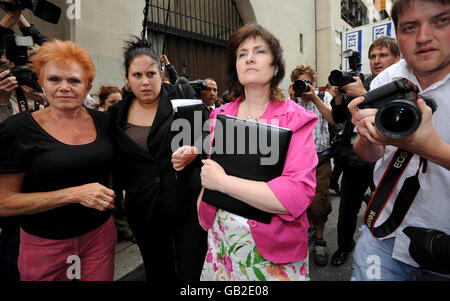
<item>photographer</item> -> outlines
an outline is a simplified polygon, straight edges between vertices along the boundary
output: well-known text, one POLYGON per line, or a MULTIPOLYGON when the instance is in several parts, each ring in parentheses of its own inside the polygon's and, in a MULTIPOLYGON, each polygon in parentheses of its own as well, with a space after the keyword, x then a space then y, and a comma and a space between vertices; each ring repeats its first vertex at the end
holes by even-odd
MULTIPOLYGON (((1 230, 0 237, 0 281, 16 281, 20 280, 20 274, 18 270, 17 263, 19 248, 19 222, 18 218, 12 217, 7 218, 0 218, 0 226, 1 230)), ((7 70, 9 63, 4 54, 3 36, 14 34, 14 33, 10 28, 16 24, 20 17, 20 12, 7 12, 0 22, 0 48, 2 53, 1 60, 2 71, 0 74, 0 122, 1 122, 13 114, 13 108, 10 99, 13 91, 18 88, 17 80, 13 77, 7 77, 11 71, 7 70)))
POLYGON ((41 108, 45 103, 45 99, 36 80, 31 80, 35 77, 31 70, 31 59, 38 50, 38 46, 28 47, 28 51, 22 46, 14 45, 18 42, 13 40, 16 35, 10 28, 17 24, 23 33, 36 39, 39 45, 49 40, 40 33, 34 25, 30 25, 20 11, 7 12, 7 13, 0 23, 0 32, 1 48, 4 55, 2 58, 2 73, 0 73, 0 113, 3 119, 11 115, 27 110, 36 110, 41 108), (20 74, 21 75, 20 84, 18 78, 15 77, 20 74), (14 68, 16 70, 13 74, 14 68))
POLYGON ((331 167, 330 135, 328 127, 328 124, 334 124, 331 111, 330 103, 332 96, 328 93, 324 93, 322 97, 315 93, 314 86, 316 82, 316 74, 311 65, 299 65, 291 73, 291 83, 290 87, 298 104, 306 109, 311 111, 317 115, 318 121, 313 130, 315 146, 319 161, 316 170, 316 192, 313 200, 307 211, 308 220, 314 232, 313 237, 313 241, 314 249, 312 254, 314 263, 319 266, 324 266, 328 264, 328 254, 327 243, 324 239, 324 233, 325 225, 332 210, 331 203, 331 198, 329 188, 330 183, 331 167))
POLYGON ((12 77, 7 77, 10 73, 8 69, 9 63, 5 56, 4 49, 5 47, 3 41, 4 36, 15 34, 10 28, 16 24, 20 17, 20 12, 7 12, 0 22, 0 39, 1 63, 0 84, 0 122, 8 117, 13 114, 12 106, 9 101, 12 93, 18 86, 16 79, 12 77))
MULTIPOLYGON (((380 132, 375 125, 376 109, 358 109, 364 98, 358 98, 352 101, 348 107, 359 136, 354 145, 355 150, 362 159, 372 162, 377 161, 374 172, 375 183, 384 182, 384 175, 388 177, 390 173, 386 172, 397 151, 401 149, 411 153, 412 157, 389 196, 385 205, 379 216, 379 221, 386 221, 392 216, 396 198, 411 190, 410 183, 416 183, 414 187, 416 195, 411 198, 399 198, 402 204, 405 200, 413 203, 395 230, 387 236, 376 238, 366 226, 356 246, 354 257, 354 270, 352 280, 448 280, 446 276, 428 272, 427 269, 441 274, 443 265, 448 264, 448 244, 440 244, 445 248, 440 253, 447 251, 447 262, 435 262, 431 256, 435 252, 435 246, 431 246, 432 239, 423 239, 427 236, 419 228, 436 230, 444 237, 450 233, 448 191, 450 180, 450 134, 447 120, 450 110, 447 99, 450 92, 450 48, 450 4, 448 0, 429 1, 425 0, 396 0, 392 8, 392 16, 395 26, 398 43, 404 59, 375 78, 371 85, 372 90, 401 78, 406 78, 421 89, 421 95, 433 98, 439 106, 436 114, 432 115, 432 109, 426 105, 421 97, 416 103, 422 114, 420 126, 413 134, 403 138, 389 138, 380 132), (375 274, 368 273, 371 267, 369 256, 377 256, 382 263, 375 274), (424 258, 435 265, 424 264, 424 258)), ((375 219, 373 227, 380 227, 375 219)))
POLYGON ((338 250, 332 255, 331 262, 334 266, 339 266, 345 263, 349 254, 353 251, 355 244, 353 237, 356 229, 358 212, 360 210, 365 193, 369 187, 373 190, 373 165, 362 160, 353 150, 353 144, 357 136, 353 125, 350 121, 351 117, 347 107, 350 98, 342 97, 341 91, 345 92, 348 97, 358 97, 366 93, 369 89, 370 83, 381 71, 400 60, 400 53, 395 40, 389 37, 381 37, 373 42, 368 52, 372 75, 363 81, 359 76, 354 77, 354 82, 345 85, 339 88, 333 86, 335 97, 332 103, 332 109, 333 119, 338 123, 346 123, 341 139, 342 140, 336 149, 335 160, 343 162, 343 173, 341 185, 341 200, 339 206, 339 212, 337 229, 338 239, 338 250))
MULTIPOLYGON (((24 107, 30 109, 36 109, 45 103, 43 94, 25 85, 19 86, 18 80, 15 76, 11 76, 11 70, 8 70, 14 65, 6 57, 6 46, 3 39, 7 36, 14 36, 15 34, 11 28, 17 24, 24 35, 32 36, 39 45, 48 40, 48 39, 41 34, 34 25, 30 25, 19 9, 15 11, 7 11, 5 15, 0 22, 0 48, 1 52, 0 73, 0 123, 11 115, 19 113, 22 109, 17 100, 16 96, 19 88, 26 100, 24 107)), ((0 280, 13 281, 21 280, 17 265, 17 261, 19 252, 19 219, 16 217, 0 218, 0 227, 2 230, 0 237, 0 280)), ((37 47, 28 49, 28 57, 30 61, 37 51, 37 47)), ((13 0, 3 2, 15 3, 13 0)))

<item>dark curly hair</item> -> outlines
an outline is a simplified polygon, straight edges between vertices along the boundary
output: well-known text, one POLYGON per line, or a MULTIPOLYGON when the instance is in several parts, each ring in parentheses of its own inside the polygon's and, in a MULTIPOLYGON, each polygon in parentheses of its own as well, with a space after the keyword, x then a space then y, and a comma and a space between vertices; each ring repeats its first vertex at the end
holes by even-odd
POLYGON ((268 45, 273 56, 272 66, 276 67, 277 71, 276 75, 272 78, 270 86, 270 98, 273 100, 282 100, 285 98, 282 92, 278 87, 279 84, 285 76, 285 63, 282 54, 283 50, 278 39, 266 29, 257 23, 252 23, 242 27, 234 32, 230 37, 227 43, 226 58, 227 56, 227 81, 228 89, 234 97, 238 97, 244 93, 244 88, 239 81, 236 68, 237 50, 243 41, 250 37, 261 37, 268 45))

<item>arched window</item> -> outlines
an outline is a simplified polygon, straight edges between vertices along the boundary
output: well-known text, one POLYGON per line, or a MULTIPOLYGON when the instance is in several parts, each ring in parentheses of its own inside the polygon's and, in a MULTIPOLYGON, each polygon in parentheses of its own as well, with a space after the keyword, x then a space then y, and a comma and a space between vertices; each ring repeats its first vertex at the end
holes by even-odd
POLYGON ((148 35, 157 51, 166 54, 180 76, 186 77, 190 80, 202 79, 210 77, 216 79, 219 89, 219 96, 225 89, 226 72, 225 67, 225 49, 226 43, 231 33, 243 25, 240 15, 233 0, 150 0, 150 4, 148 20, 148 35))

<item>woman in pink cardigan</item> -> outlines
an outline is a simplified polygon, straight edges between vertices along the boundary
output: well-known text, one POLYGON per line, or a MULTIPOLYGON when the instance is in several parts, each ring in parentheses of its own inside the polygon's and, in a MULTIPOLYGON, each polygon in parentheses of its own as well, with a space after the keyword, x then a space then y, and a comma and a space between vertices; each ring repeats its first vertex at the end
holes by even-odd
POLYGON ((318 161, 315 149, 313 133, 317 118, 313 113, 305 110, 290 100, 286 100, 278 86, 285 74, 285 70, 281 47, 277 38, 258 24, 249 24, 233 33, 227 44, 227 56, 228 84, 234 95, 241 95, 235 101, 213 111, 210 118, 212 137, 217 114, 223 114, 257 121, 277 124, 293 131, 282 175, 268 182, 257 182, 227 175, 219 164, 211 160, 204 160, 201 175, 203 187, 227 194, 256 208, 273 214, 270 224, 266 224, 244 218, 221 209, 209 205, 199 199, 199 217, 201 225, 208 230, 208 250, 203 269, 201 280, 309 280, 307 231, 309 226, 306 211, 315 194, 315 169, 318 161))
POLYGON ((285 74, 285 70, 281 47, 278 39, 260 25, 252 24, 243 27, 232 34, 227 44, 228 78, 229 87, 238 98, 233 102, 225 105, 213 111, 210 117, 212 137, 217 114, 223 114, 245 119, 275 124, 292 130, 293 132, 282 175, 266 183, 247 180, 227 175, 219 164, 211 160, 204 160, 201 175, 203 187, 227 194, 256 208, 273 214, 270 224, 260 223, 214 207, 202 201, 202 192, 199 197, 199 220, 203 228, 208 230, 208 250, 203 269, 201 280, 245 280, 309 280, 307 231, 309 227, 306 211, 315 194, 315 168, 318 161, 314 145, 313 130, 318 118, 311 112, 305 110, 290 100, 286 100, 278 86, 285 74))

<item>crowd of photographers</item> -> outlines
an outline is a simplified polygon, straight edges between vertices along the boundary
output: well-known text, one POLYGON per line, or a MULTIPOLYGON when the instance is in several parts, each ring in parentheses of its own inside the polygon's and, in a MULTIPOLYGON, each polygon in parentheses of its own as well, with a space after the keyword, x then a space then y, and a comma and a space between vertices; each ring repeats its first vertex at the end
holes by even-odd
MULTIPOLYGON (((313 261, 321 267, 329 263, 327 243, 324 239, 324 228, 331 210, 330 193, 333 165, 343 170, 340 188, 335 188, 340 194, 337 229, 338 248, 331 257, 331 264, 338 266, 343 265, 355 249, 353 280, 369 280, 370 256, 376 255, 382 260, 379 280, 444 280, 450 272, 450 225, 447 220, 450 210, 447 198, 450 179, 448 115, 450 108, 445 102, 450 92, 450 39, 450 4, 448 0, 421 0, 411 1, 397 0, 393 8, 392 15, 398 40, 388 37, 382 37, 373 42, 367 54, 350 51, 343 54, 349 61, 351 72, 332 70, 326 91, 317 92, 314 87, 316 83, 315 72, 310 65, 300 65, 293 69, 289 90, 290 98, 319 117, 314 133, 319 163, 316 170, 316 195, 308 211, 313 261), (371 197, 364 219, 366 226, 359 241, 354 241, 357 217, 369 188, 371 197), (370 76, 359 73, 360 55, 368 55, 371 69, 370 76), (401 170, 397 176, 393 169, 401 170)), ((28 23, 19 10, 11 10, 0 22, 0 48, 2 52, 0 67, 0 122, 18 112, 38 110, 48 105, 30 65, 38 46, 49 40, 34 26, 28 23), (11 29, 17 24, 23 36, 19 36, 11 29)), ((219 99, 217 84, 213 78, 191 81, 178 75, 166 56, 162 55, 161 60, 165 67, 167 82, 180 87, 180 94, 187 98, 202 98, 206 115, 216 107, 234 100, 226 91, 219 99)), ((0 279, 20 280, 16 264, 19 247, 19 220, 15 218, 0 218, 0 279)), ((85 106, 103 110, 120 101, 124 92, 115 87, 102 87, 96 96, 99 101, 88 95, 85 106)), ((130 232, 124 236, 131 239, 134 235, 130 232)))

